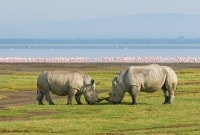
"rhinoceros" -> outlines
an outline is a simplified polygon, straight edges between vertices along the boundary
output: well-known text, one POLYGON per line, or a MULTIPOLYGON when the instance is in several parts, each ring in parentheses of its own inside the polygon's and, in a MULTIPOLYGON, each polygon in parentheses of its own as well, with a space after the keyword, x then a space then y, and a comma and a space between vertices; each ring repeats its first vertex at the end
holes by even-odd
POLYGON ((38 94, 37 99, 39 103, 39 105, 43 105, 43 103, 42 101, 45 94, 46 99, 49 103, 49 105, 53 105, 54 104, 52 100, 50 95, 50 91, 54 94, 58 95, 59 96, 64 96, 68 95, 68 97, 67 104, 70 105, 72 104, 72 100, 74 96, 77 103, 78 104, 82 104, 80 99, 82 94, 84 94, 85 99, 88 104, 95 104, 98 100, 97 93, 95 89, 95 83, 93 79, 88 75, 80 72, 68 71, 44 71, 38 76, 37 83, 37 92, 38 94))
POLYGON ((123 71, 122 71, 115 77, 114 78, 112 82, 112 90, 109 94, 109 97, 103 99, 109 101, 116 104, 121 102, 125 94, 125 92, 127 92, 131 95, 132 99, 132 103, 133 105, 137 105, 137 99, 139 91, 144 92, 150 92, 148 93, 154 92, 157 90, 162 89, 164 93, 165 99, 163 104, 171 104, 173 100, 174 96, 174 91, 176 90, 177 84, 177 78, 176 74, 171 68, 167 66, 163 66, 155 64, 150 64, 152 65, 138 66, 131 66, 127 69, 123 71))

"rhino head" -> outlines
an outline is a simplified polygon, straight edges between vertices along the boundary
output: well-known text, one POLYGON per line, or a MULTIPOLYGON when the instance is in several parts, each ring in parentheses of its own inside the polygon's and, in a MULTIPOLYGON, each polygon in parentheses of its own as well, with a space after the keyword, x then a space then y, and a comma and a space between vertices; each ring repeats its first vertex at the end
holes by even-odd
POLYGON ((119 76, 118 76, 114 78, 112 82, 112 91, 109 93, 109 97, 103 98, 99 101, 105 100, 111 102, 115 104, 117 104, 121 103, 122 100, 124 96, 125 92, 123 91, 123 87, 121 83, 120 81, 119 83, 119 76))
POLYGON ((95 89, 96 85, 94 79, 93 81, 92 79, 90 84, 86 84, 86 88, 85 86, 86 90, 84 95, 86 102, 90 105, 91 105, 95 104, 98 100, 98 94, 95 89))

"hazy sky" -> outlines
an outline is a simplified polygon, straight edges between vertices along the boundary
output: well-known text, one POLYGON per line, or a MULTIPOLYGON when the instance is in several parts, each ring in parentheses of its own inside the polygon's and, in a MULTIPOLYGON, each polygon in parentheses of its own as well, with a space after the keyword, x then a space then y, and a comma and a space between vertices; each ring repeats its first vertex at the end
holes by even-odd
POLYGON ((120 16, 124 16, 136 14, 166 13, 195 14, 200 14, 200 0, 0 0, 0 23, 17 22, 50 22, 71 21, 84 20, 91 19, 113 17, 120 16))

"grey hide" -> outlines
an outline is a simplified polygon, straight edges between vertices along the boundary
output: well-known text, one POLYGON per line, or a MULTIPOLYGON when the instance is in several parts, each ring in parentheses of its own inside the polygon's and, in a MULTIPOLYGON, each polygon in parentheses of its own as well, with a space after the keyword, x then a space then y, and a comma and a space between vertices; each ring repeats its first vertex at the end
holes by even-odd
POLYGON ((132 99, 132 104, 136 105, 137 103, 137 98, 140 91, 145 92, 154 92, 157 90, 161 89, 163 90, 165 99, 163 104, 171 104, 173 100, 174 96, 174 91, 176 90, 177 86, 177 76, 175 72, 169 67, 165 66, 161 66, 156 64, 150 64, 152 65, 140 66, 132 66, 125 70, 120 72, 113 80, 112 83, 112 90, 108 98, 104 99, 113 103, 121 103, 121 102, 123 98, 126 91, 127 92, 131 95, 132 99))
POLYGON ((70 105, 72 104, 72 100, 74 96, 77 103, 78 104, 82 104, 80 98, 81 100, 81 95, 83 94, 87 103, 90 104, 95 104, 97 101, 98 100, 97 93, 95 90, 95 83, 94 81, 90 76, 83 73, 78 72, 66 71, 43 71, 39 76, 37 80, 37 92, 38 94, 37 99, 39 103, 39 105, 42 105, 44 103, 42 102, 44 95, 51 106, 52 105, 54 104, 52 100, 50 95, 50 91, 54 94, 58 95, 59 96, 64 96, 68 95, 68 97, 67 104, 70 105))

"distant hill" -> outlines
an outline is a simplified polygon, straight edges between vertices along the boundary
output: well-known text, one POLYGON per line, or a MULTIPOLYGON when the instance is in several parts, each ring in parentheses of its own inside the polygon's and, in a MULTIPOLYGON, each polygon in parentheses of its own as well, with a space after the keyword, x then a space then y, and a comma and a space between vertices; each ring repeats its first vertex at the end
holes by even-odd
POLYGON ((19 38, 28 39, 80 39, 78 38, 85 39, 117 39, 115 38, 126 39, 151 38, 155 39, 156 38, 160 39, 167 38, 167 39, 172 38, 200 38, 200 16, 198 15, 169 14, 143 14, 139 15, 134 15, 118 17, 110 18, 105 18, 93 20, 78 21, 72 22, 43 22, 21 23, 10 23, 0 24, 0 38, 8 38, 21 39, 19 38))

